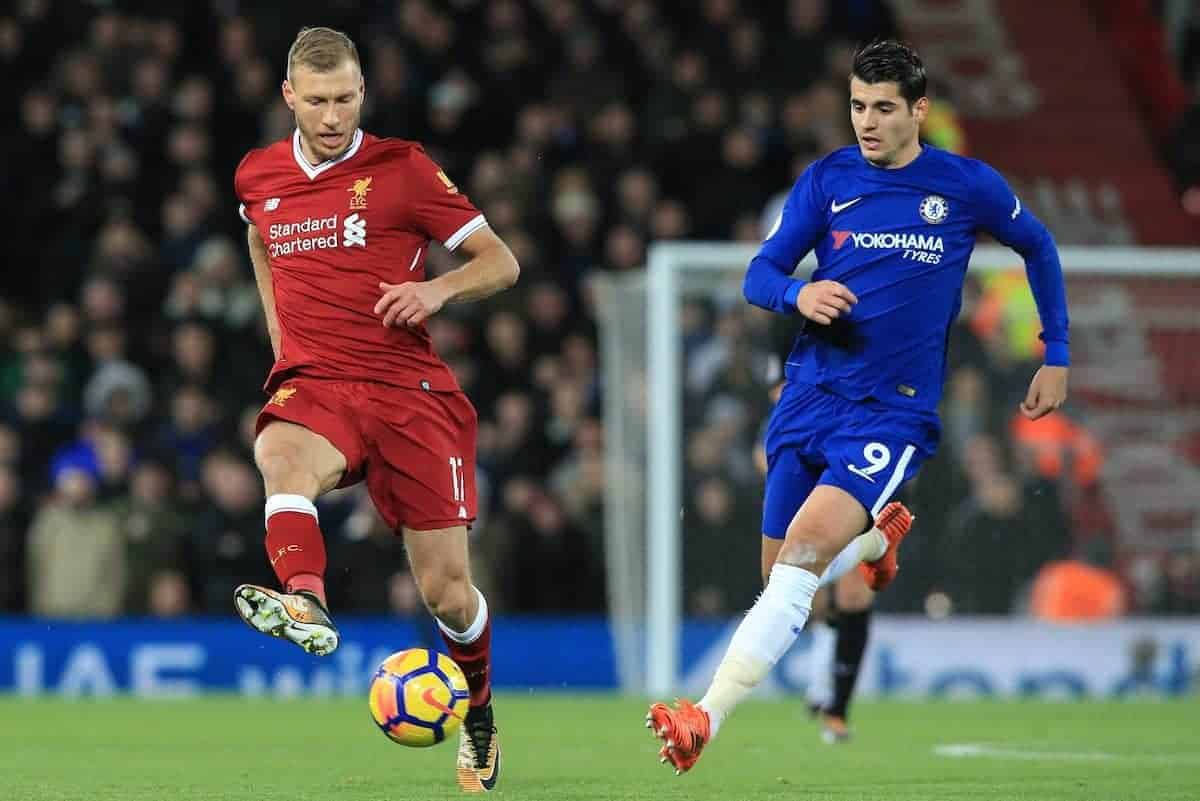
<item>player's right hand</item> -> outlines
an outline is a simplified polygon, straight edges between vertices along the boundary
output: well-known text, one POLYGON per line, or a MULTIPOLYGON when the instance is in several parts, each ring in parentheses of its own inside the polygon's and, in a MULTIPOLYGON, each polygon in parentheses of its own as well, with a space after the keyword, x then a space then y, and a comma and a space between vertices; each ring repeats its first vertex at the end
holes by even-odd
POLYGON ((851 307, 859 301, 852 291, 841 283, 829 280, 823 280, 806 283, 798 293, 796 305, 800 313, 808 319, 822 325, 828 325, 841 316, 850 312, 851 307))
POLYGON ((392 284, 380 281, 378 285, 383 294, 374 307, 374 313, 382 316, 382 323, 385 328, 402 325, 412 327, 419 325, 441 309, 448 299, 442 283, 433 278, 433 280, 392 284))

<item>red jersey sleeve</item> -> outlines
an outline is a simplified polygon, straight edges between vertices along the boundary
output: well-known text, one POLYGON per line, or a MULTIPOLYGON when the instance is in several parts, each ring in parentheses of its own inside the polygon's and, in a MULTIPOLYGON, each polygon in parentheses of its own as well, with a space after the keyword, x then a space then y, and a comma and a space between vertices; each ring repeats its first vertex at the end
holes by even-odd
POLYGON ((411 182, 413 223, 415 228, 432 239, 442 243, 448 250, 453 251, 472 233, 487 224, 485 217, 468 199, 445 173, 420 147, 413 149, 411 157, 411 182))
POLYGON ((248 224, 253 224, 251 219, 247 216, 242 184, 243 172, 249 159, 251 154, 247 153, 240 162, 234 173, 234 189, 235 197, 238 202, 238 212, 241 219, 248 224))

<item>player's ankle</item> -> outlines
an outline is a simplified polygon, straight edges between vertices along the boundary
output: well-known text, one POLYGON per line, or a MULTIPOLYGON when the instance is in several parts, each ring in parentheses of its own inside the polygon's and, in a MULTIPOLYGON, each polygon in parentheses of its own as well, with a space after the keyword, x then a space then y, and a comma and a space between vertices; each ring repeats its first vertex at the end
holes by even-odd
POLYGON ((886 554, 888 546, 888 541, 884 533, 877 528, 873 528, 862 536, 863 540, 860 549, 862 556, 862 561, 867 562, 871 562, 879 560, 886 554))
POLYGON ((289 579, 286 585, 286 591, 290 593, 301 592, 301 591, 310 593, 316 597, 324 607, 328 608, 323 577, 308 573, 299 573, 289 579))
POLYGON ((709 740, 715 737, 720 726, 726 716, 726 714, 714 708, 710 708, 702 703, 704 702, 697 702, 696 707, 705 713, 708 718, 709 724, 709 740))

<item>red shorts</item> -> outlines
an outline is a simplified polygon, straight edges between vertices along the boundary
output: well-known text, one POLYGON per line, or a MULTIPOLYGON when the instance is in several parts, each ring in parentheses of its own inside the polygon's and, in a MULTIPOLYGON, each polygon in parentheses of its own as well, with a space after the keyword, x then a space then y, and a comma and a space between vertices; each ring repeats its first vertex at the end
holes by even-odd
POLYGON ((273 419, 299 424, 329 440, 346 457, 347 469, 339 488, 365 480, 371 499, 385 522, 396 532, 405 527, 416 530, 430 530, 471 524, 477 515, 475 476, 477 415, 468 398, 461 392, 439 392, 394 387, 368 382, 319 379, 300 376, 285 380, 260 412, 255 425, 258 433, 273 419))

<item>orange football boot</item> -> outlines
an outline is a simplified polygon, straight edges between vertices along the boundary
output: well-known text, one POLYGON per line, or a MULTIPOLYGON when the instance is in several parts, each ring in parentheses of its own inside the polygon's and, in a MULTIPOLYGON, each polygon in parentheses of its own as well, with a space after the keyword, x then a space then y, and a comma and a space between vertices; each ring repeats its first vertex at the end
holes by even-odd
POLYGON ((872 590, 879 591, 886 587, 895 577, 898 572, 897 552, 901 542, 910 529, 914 518, 906 507, 899 501, 893 501, 884 508, 875 520, 874 527, 883 533, 887 541, 887 550, 878 560, 858 564, 858 569, 872 590))
POLYGON ((326 608, 314 594, 303 590, 292 593, 282 592, 252 584, 244 584, 235 589, 235 607, 240 617, 255 630, 294 642, 310 654, 321 656, 334 652, 339 642, 339 635, 326 608))
POLYGON ((456 765, 456 774, 458 785, 464 792, 473 793, 491 792, 499 779, 501 756, 498 735, 494 720, 491 702, 484 706, 470 708, 460 732, 460 741, 456 765))
POLYGON ((850 738, 849 728, 845 718, 822 712, 820 716, 822 729, 821 736, 823 741, 827 744, 838 744, 847 742, 850 738))
POLYGON ((660 750, 660 763, 671 763, 677 776, 693 767, 698 760, 703 748, 710 738, 710 721, 708 713, 686 700, 677 700, 674 710, 661 702, 652 705, 646 718, 646 727, 650 729, 653 735, 664 741, 664 745, 660 750))

